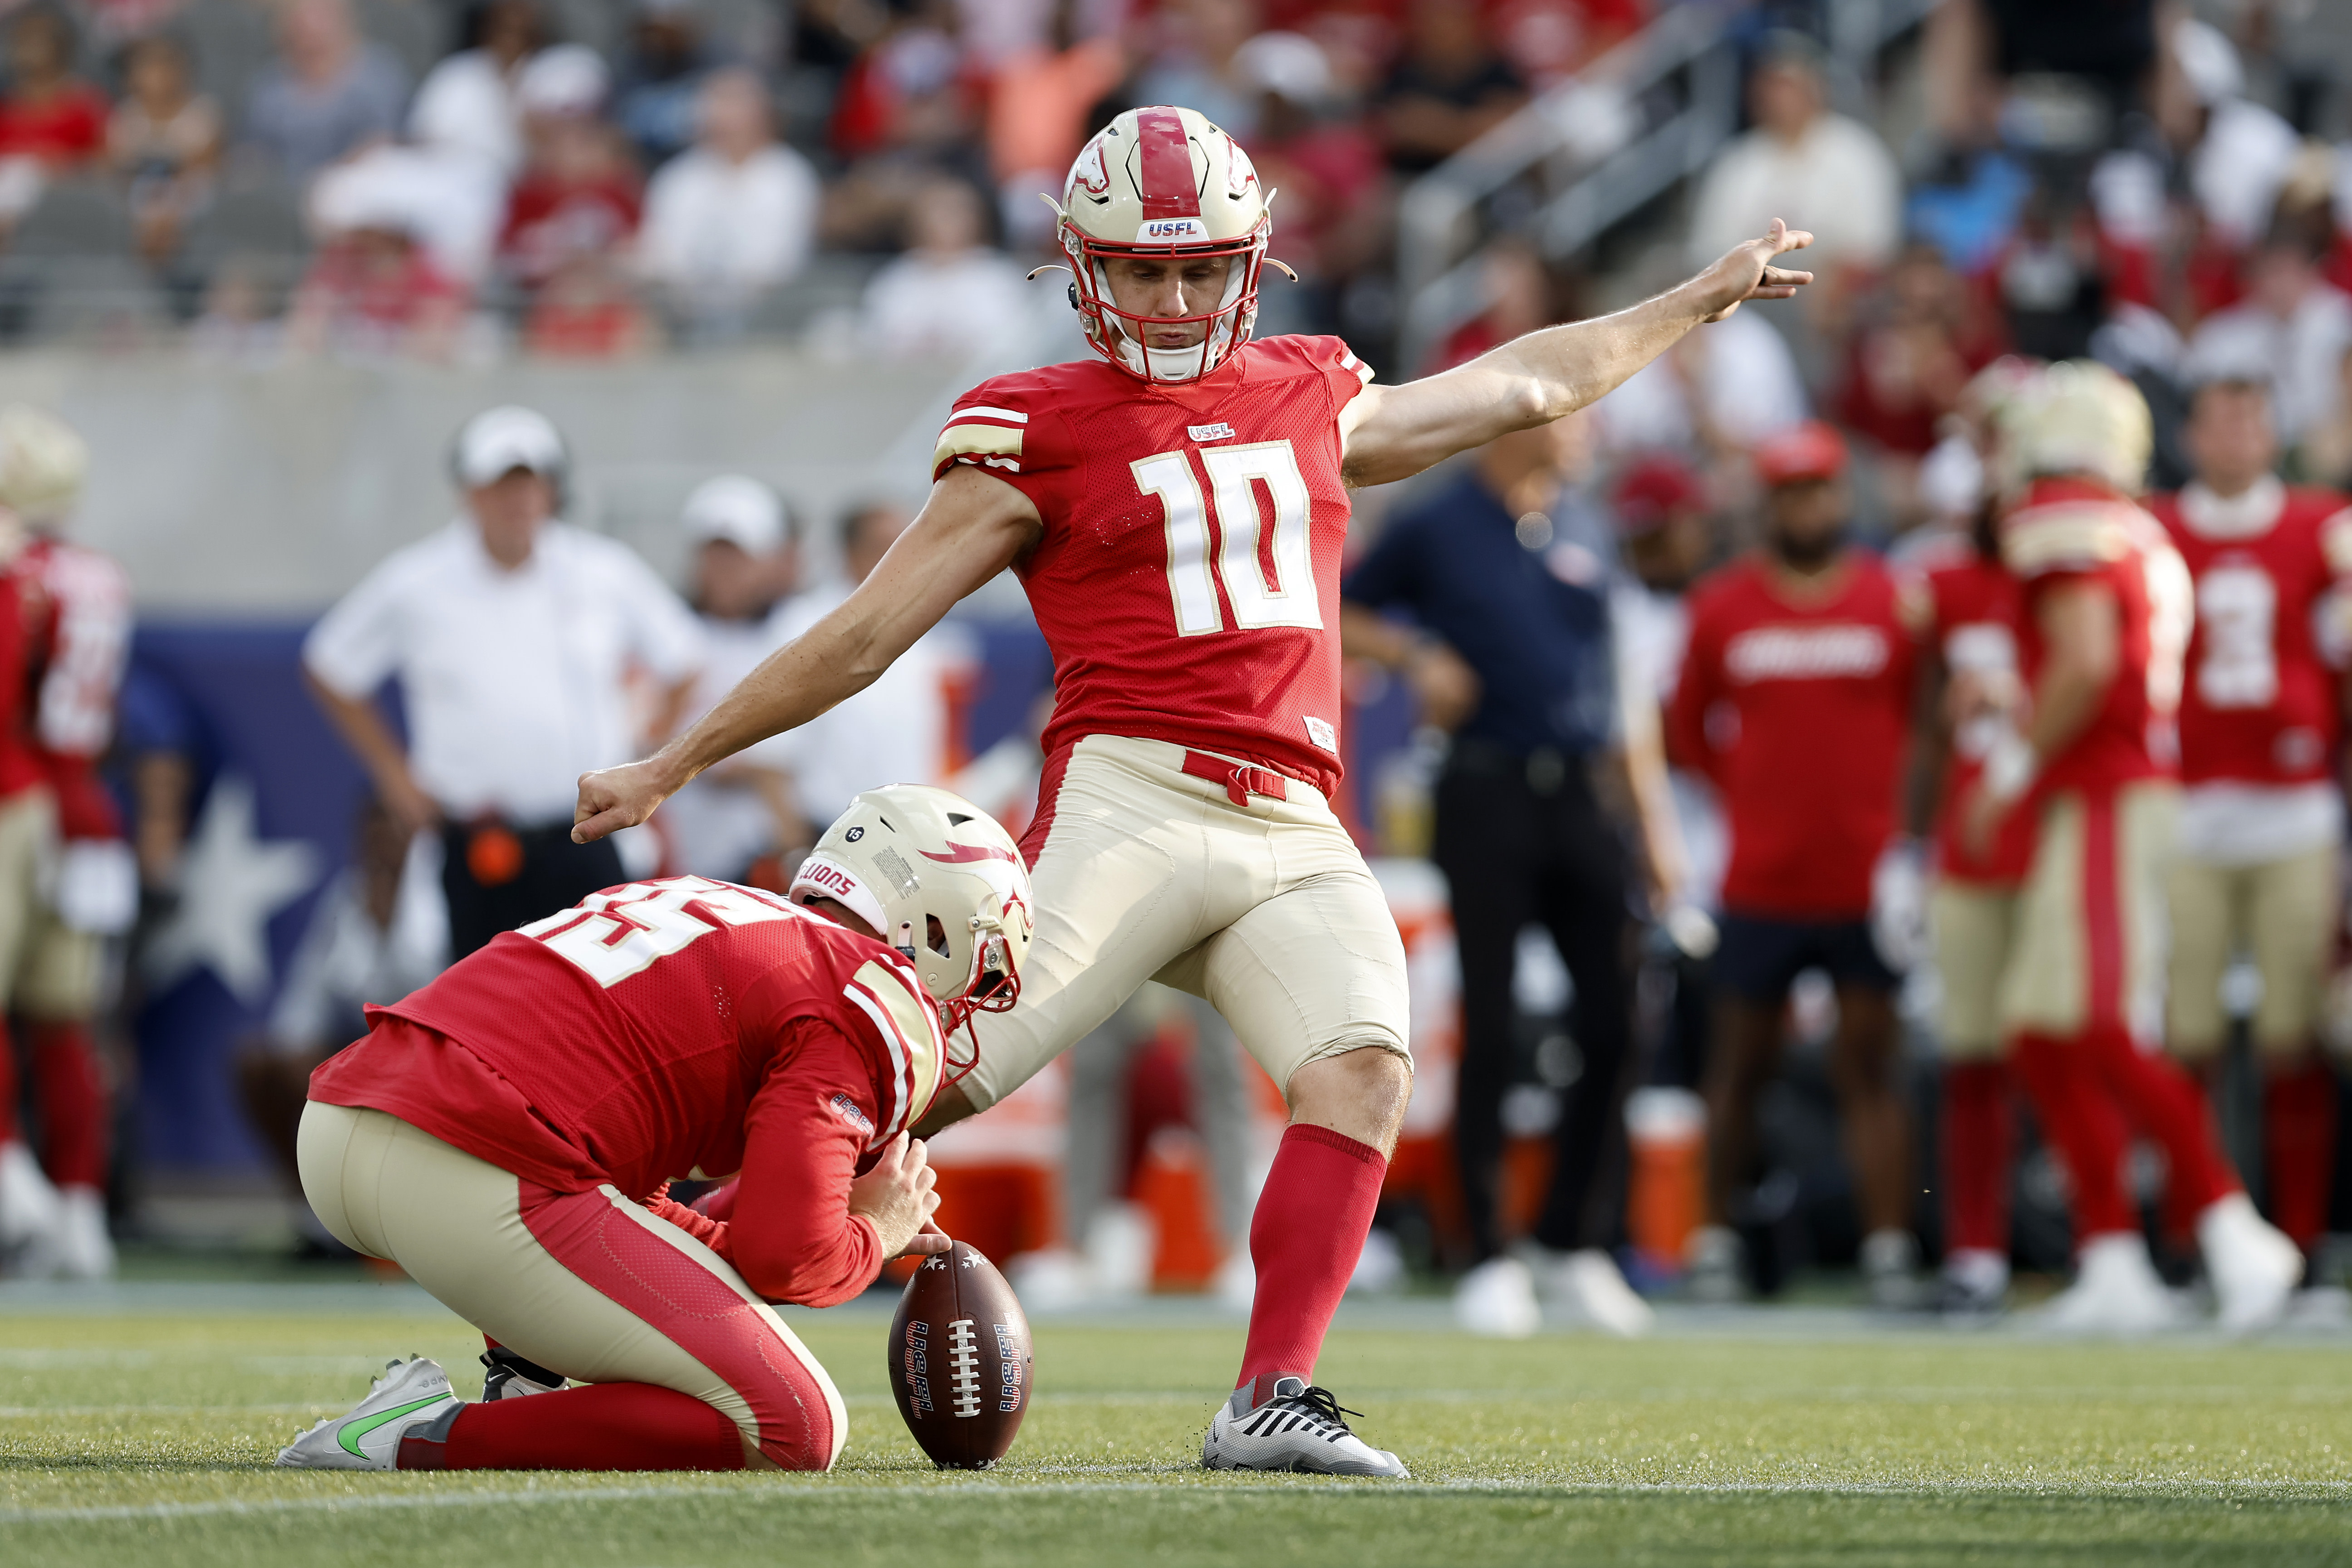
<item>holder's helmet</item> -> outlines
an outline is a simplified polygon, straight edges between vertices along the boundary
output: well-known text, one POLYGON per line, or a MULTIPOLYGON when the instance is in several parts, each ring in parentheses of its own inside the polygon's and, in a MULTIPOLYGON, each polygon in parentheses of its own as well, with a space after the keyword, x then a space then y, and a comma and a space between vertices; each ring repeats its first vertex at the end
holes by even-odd
MULTIPOLYGON (((1020 971, 1033 932, 1029 875, 1014 841, 992 818, 950 791, 925 786, 894 785, 861 792, 827 830, 799 868, 788 891, 794 904, 831 897, 855 913, 913 964, 940 1010, 943 1031, 950 1034, 976 1013, 1007 1011, 1018 997, 1020 971)), ((958 1081, 977 1062, 976 1036, 970 1056, 949 1060, 943 1083, 958 1081)))
POLYGON ((1058 237, 1075 276, 1070 294, 1091 345, 1114 364, 1149 382, 1181 382, 1205 376, 1249 340, 1255 321, 1257 287, 1271 231, 1268 201, 1248 155, 1234 139, 1193 110, 1155 105, 1122 112, 1087 144, 1071 169, 1058 211, 1058 237), (1221 302, 1208 311, 1174 317, 1150 317, 1121 308, 1115 301, 1102 264, 1113 256, 1141 256, 1177 261, 1222 256, 1233 257, 1221 302), (1148 329, 1200 325, 1205 332, 1198 345, 1161 349, 1148 345, 1148 329))

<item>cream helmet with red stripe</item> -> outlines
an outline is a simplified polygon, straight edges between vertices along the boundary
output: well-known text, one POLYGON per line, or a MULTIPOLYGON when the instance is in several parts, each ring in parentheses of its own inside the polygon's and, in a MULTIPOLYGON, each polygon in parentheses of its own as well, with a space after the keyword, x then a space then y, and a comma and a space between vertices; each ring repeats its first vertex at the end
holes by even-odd
POLYGON ((2127 496, 2142 491, 2153 448, 2151 412, 2135 383, 2095 360, 2058 361, 2022 378, 1994 408, 1995 468, 2005 494, 2017 495, 2036 476, 2074 475, 2097 478, 2127 496))
MULTIPOLYGON (((1029 875, 1014 841, 992 818, 950 791, 927 786, 894 785, 861 792, 820 839, 794 876, 787 894, 795 904, 829 897, 854 912, 912 964, 940 1011, 943 1031, 950 1033, 979 1011, 1007 1011, 1014 1003, 1034 927, 1029 875)), ((976 1036, 971 1056, 948 1061, 944 1083, 961 1078, 976 1061, 976 1036)))
POLYGON ((1070 293, 1090 344, 1115 365, 1150 382, 1181 382, 1208 374, 1250 340, 1255 319, 1257 287, 1271 232, 1268 192, 1262 192, 1253 163, 1237 141, 1194 110, 1153 105, 1123 112, 1089 141, 1071 168, 1057 211, 1058 237, 1075 276, 1070 293), (1181 260, 1223 256, 1234 257, 1222 301, 1210 311, 1169 318, 1143 316, 1118 306, 1102 264, 1118 256, 1181 260), (1198 346, 1154 349, 1142 341, 1146 328, 1199 325, 1205 330, 1198 346))

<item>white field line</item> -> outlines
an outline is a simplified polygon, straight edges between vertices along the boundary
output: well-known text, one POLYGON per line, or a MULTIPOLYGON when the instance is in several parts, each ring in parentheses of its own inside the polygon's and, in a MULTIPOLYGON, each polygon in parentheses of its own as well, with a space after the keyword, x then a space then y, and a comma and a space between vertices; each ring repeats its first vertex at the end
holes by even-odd
POLYGON ((62 1416, 87 1417, 136 1416, 194 1416, 229 1417, 250 1415, 297 1416, 319 1412, 326 1407, 314 1402, 295 1404, 209 1405, 133 1404, 61 1406, 0 1406, 0 1419, 36 1419, 62 1416))
MULTIPOLYGON (((707 1485, 498 1489, 368 1497, 302 1498, 110 1506, 0 1510, 0 1526, 546 1504, 588 1504, 720 1499, 770 1504, 820 1500, 868 1500, 904 1498, 908 1492, 958 1493, 1006 1502, 1031 1497, 1166 1494, 1183 1485, 1173 1470, 1166 1480, 993 1483, 984 1479, 915 1479, 900 1485, 791 1483, 719 1487, 707 1485)), ((2071 1484, 1956 1481, 1930 1486, 1885 1483, 1599 1483, 1589 1485, 1540 1485, 1497 1479, 1466 1479, 1445 1482, 1344 1482, 1349 1490, 1368 1490, 1382 1496, 1421 1497, 1488 1495, 1558 1500, 1659 1496, 1816 1496, 1887 1499, 1929 1499, 1958 1494, 2028 1498, 2259 1499, 2323 1501, 2352 1500, 2352 1483, 2267 1481, 2092 1481, 2071 1484)), ((1332 1483, 1284 1479, 1268 1485, 1226 1484, 1218 1490, 1256 1498, 1332 1483)))

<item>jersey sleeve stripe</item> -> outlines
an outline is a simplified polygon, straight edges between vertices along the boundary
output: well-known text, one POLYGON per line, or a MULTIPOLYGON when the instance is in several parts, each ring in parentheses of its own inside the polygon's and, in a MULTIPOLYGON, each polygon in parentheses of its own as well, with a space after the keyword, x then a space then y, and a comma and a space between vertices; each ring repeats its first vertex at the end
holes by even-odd
POLYGON ((950 416, 950 423, 969 420, 994 420, 1025 426, 1029 417, 1025 413, 992 406, 976 405, 954 410, 950 416))
POLYGON ((2131 543, 2128 529, 2111 507, 2051 508, 2042 516, 2012 517, 2003 529, 2001 538, 2002 559, 2021 575, 2104 566, 2120 559, 2128 552, 2131 543))
POLYGON ((866 1145, 869 1150, 878 1147, 903 1126, 908 1113, 911 1072, 907 1048, 881 1003, 856 983, 845 987, 844 995, 873 1021, 892 1060, 891 1104, 889 1114, 866 1145))
MULTIPOLYGON (((944 1057, 936 1012, 909 973, 903 973, 876 961, 863 966, 852 978, 851 985, 881 1008, 888 1021, 889 1046, 904 1070, 908 1119, 924 1108, 936 1092, 944 1057)), ((905 1122, 895 1114, 890 1127, 880 1132, 885 1138, 905 1122)))
POLYGON ((995 465, 1012 466, 1017 472, 1018 460, 1023 453, 1024 433, 1018 430, 990 424, 954 424, 943 431, 936 446, 932 460, 933 470, 951 460, 978 458, 995 465))

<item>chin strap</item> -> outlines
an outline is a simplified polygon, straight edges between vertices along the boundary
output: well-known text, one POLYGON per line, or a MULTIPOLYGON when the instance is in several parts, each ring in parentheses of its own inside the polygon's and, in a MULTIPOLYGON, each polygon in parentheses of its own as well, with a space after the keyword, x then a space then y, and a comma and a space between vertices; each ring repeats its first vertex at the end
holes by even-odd
POLYGON ((1006 941, 999 922, 974 915, 971 923, 975 938, 975 976, 963 994, 952 1001, 939 1004, 943 1040, 949 1045, 949 1053, 942 1061, 941 1089, 961 1081, 977 1067, 980 1047, 971 1019, 981 1012, 1008 1012, 1019 998, 1020 978, 1011 963, 1006 941), (971 1048, 969 1053, 959 1059, 952 1051, 954 1034, 962 1029, 971 1048))

